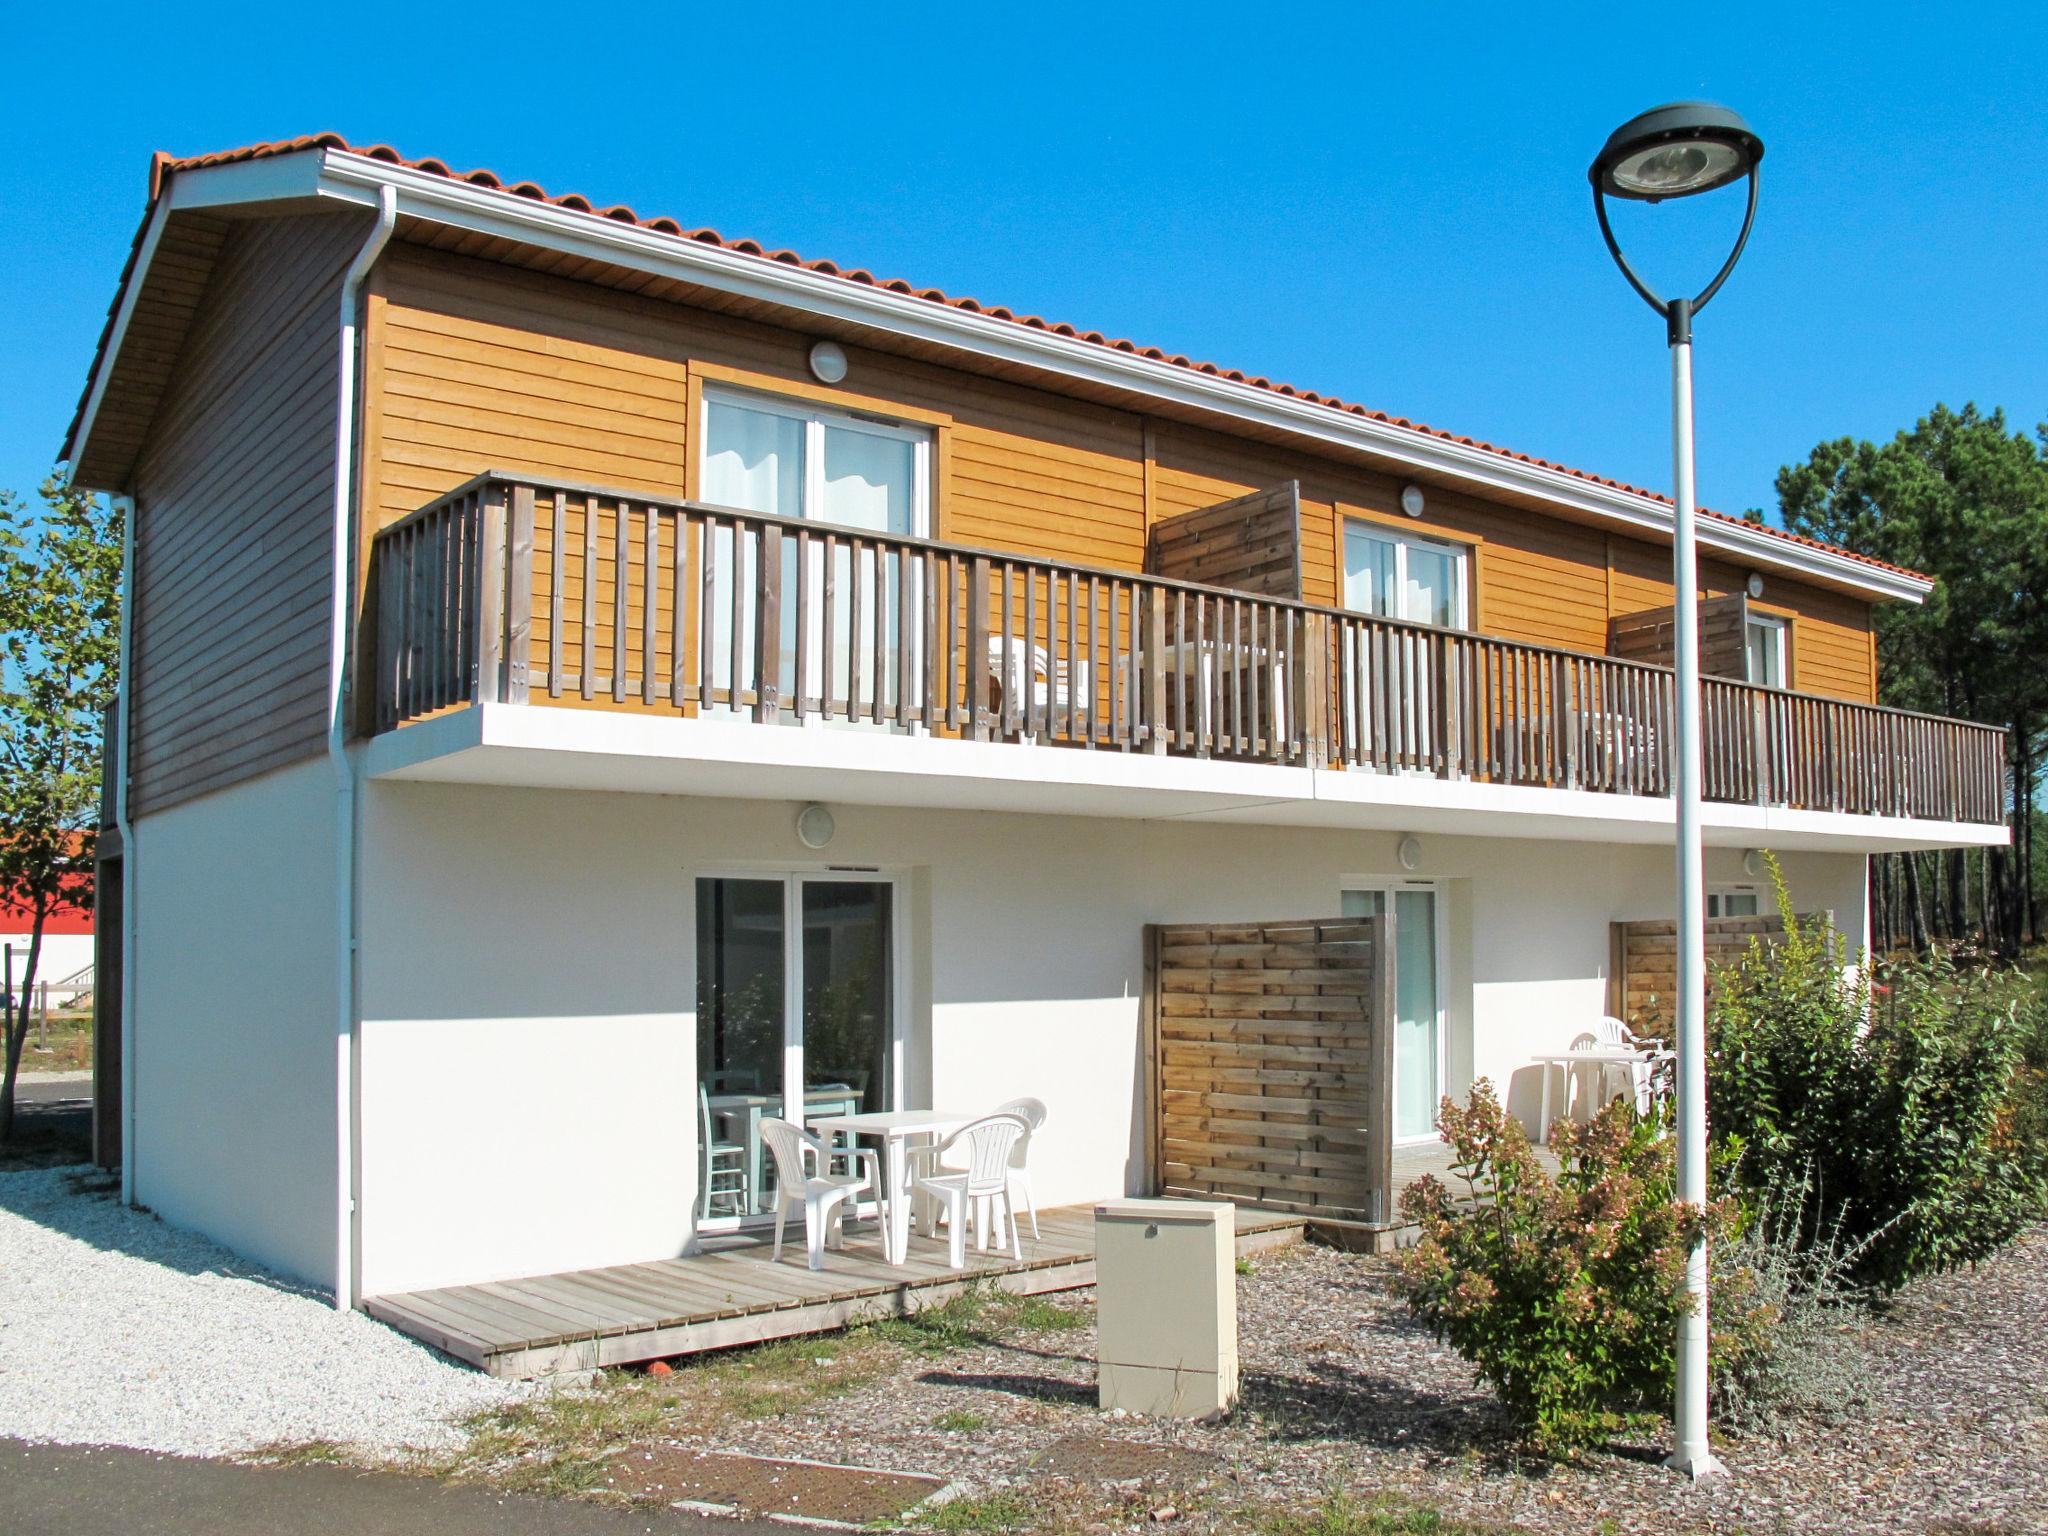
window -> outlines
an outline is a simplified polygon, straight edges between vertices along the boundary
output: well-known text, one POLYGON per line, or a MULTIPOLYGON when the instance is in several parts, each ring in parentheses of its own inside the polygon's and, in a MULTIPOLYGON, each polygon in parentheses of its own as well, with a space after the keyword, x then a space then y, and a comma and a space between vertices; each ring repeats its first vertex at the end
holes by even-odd
POLYGON ((1341 894, 1341 912, 1348 917, 1389 917, 1393 918, 1395 963, 1395 1142, 1423 1142, 1434 1138, 1438 1107, 1445 1083, 1445 1038, 1442 975, 1446 947, 1441 923, 1438 886, 1430 883, 1396 882, 1348 882, 1341 894))
MULTIPOLYGON (((894 535, 929 535, 932 430, 876 421, 791 400, 719 389, 706 392, 701 430, 700 500, 713 505, 894 535)), ((842 700, 850 696, 854 647, 871 656, 879 643, 887 662, 875 680, 887 709, 896 706, 899 652, 907 633, 915 641, 923 591, 923 567, 911 560, 909 608, 903 609, 902 553, 884 552, 860 563, 857 604, 841 601, 834 620, 832 694, 842 700), (861 615, 861 634, 854 635, 855 611, 861 615)), ((758 540, 719 527, 710 608, 714 673, 722 677, 733 673, 735 592, 751 591, 746 572, 758 557, 758 540)), ((815 606, 806 617, 807 632, 799 638, 795 603, 782 605, 779 683, 785 698, 795 689, 798 646, 812 659, 824 654, 823 615, 815 606)), ((741 601, 737 627, 739 686, 753 687, 753 608, 741 601)), ((850 594, 856 584, 852 550, 840 548, 832 575, 838 591, 850 594)), ((784 591, 795 585, 797 553, 794 541, 783 541, 784 591)), ((826 551, 814 544, 807 579, 823 589, 826 551)), ((922 689, 922 647, 914 645, 912 686, 922 689)), ((704 714, 738 713, 727 706, 703 706, 704 714)))
POLYGON ((897 981, 899 955, 895 880, 880 875, 831 872, 759 873, 696 879, 696 1128, 700 1224, 726 1227, 773 1213, 773 1163, 760 1137, 763 1117, 799 1118, 900 1108, 904 1032, 897 981), (786 1112, 801 1095, 802 1115, 786 1112))
POLYGON ((1758 889, 1752 885, 1711 888, 1706 892, 1706 915, 1709 919, 1722 918, 1753 917, 1759 915, 1761 909, 1758 889))
POLYGON ((1451 627, 1464 627, 1468 624, 1466 594, 1469 551, 1462 547, 1393 533, 1376 525, 1347 521, 1344 534, 1344 604, 1354 611, 1451 627))
POLYGON ((1788 687, 1788 622, 1781 617, 1751 614, 1747 622, 1745 639, 1747 679, 1752 683, 1775 688, 1788 687))
POLYGON ((735 392, 706 393, 700 499, 711 504, 788 517, 802 517, 881 532, 921 536, 929 533, 930 430, 878 422, 797 402, 735 392))

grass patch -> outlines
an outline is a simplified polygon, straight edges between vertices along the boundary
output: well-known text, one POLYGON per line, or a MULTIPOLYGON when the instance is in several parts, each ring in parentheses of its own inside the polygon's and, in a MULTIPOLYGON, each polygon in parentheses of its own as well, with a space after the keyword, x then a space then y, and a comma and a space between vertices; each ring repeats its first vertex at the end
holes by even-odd
POLYGON ((439 1470, 445 1475, 479 1475, 508 1491, 558 1496, 587 1492, 601 1481, 605 1462, 615 1453, 662 1430, 673 1402, 671 1394, 619 1373, 602 1373, 588 1388, 564 1388, 481 1412, 464 1421, 469 1446, 439 1470))
POLYGON ((938 1415, 933 1421, 933 1427, 942 1431, 958 1433, 978 1433, 987 1428, 992 1421, 988 1415, 966 1410, 953 1410, 938 1415))
POLYGON ((43 1041, 36 1024, 32 1022, 19 1067, 23 1075, 46 1072, 88 1070, 93 1064, 93 1021, 90 1015, 51 1017, 47 1027, 48 1051, 38 1049, 43 1041))
POLYGON ((699 1407, 714 1406, 718 1412, 752 1420, 774 1417, 851 1390, 871 1380, 881 1366, 867 1340, 843 1333, 787 1339, 704 1357, 683 1366, 671 1381, 699 1407))
POLYGON ((981 1496, 965 1496, 922 1508, 915 1517, 914 1525, 916 1529, 946 1533, 1010 1532, 1028 1530, 1038 1521, 1039 1512, 1029 1499, 1014 1492, 1003 1491, 981 1496))
POLYGON ((423 1468, 445 1478, 483 1481, 507 1491, 562 1496, 600 1490, 609 1461, 624 1450, 662 1437, 691 1435, 722 1421, 772 1419, 867 1383, 885 1362, 881 1351, 843 1334, 779 1341, 702 1356, 679 1364, 671 1377, 655 1378, 632 1372, 603 1372, 587 1387, 565 1387, 479 1413, 464 1421, 466 1447, 423 1468))
POLYGON ((359 1465, 363 1459, 353 1448, 332 1439, 312 1438, 298 1441, 283 1440, 265 1443, 249 1453, 247 1459, 253 1462, 270 1466, 359 1465))
POLYGON ((1256 1267, 1248 1257, 1240 1256, 1235 1259, 1235 1271, 1238 1276, 1246 1277, 1256 1274, 1256 1267))
POLYGON ((1253 1528, 1264 1536, 1491 1536, 1497 1528, 1449 1518, 1434 1509, 1382 1495, 1365 1501, 1341 1489, 1328 1495, 1320 1504, 1306 1511, 1287 1510, 1264 1515, 1253 1528))
POLYGON ((865 1325, 858 1332, 922 1355, 937 1355, 968 1347, 998 1344, 1015 1333, 1065 1331, 1087 1326, 1087 1313, 1055 1303, 1042 1296, 1019 1296, 988 1284, 972 1284, 936 1306, 928 1306, 906 1316, 880 1319, 865 1325))

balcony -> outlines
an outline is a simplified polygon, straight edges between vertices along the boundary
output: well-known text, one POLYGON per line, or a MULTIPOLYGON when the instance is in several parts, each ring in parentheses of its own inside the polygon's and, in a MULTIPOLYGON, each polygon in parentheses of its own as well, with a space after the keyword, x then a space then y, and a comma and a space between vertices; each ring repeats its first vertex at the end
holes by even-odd
MULTIPOLYGON (((1412 787, 1413 779, 1640 799, 1670 795, 1675 684, 1669 668, 1368 616, 1170 579, 495 473, 480 476, 378 533, 373 546, 374 732, 387 733, 471 704, 560 705, 735 725, 823 725, 926 740, 1334 771, 1412 787)), ((1719 804, 1994 828, 2003 820, 2004 734, 1992 727, 1710 678, 1702 686, 1704 796, 1719 804)))

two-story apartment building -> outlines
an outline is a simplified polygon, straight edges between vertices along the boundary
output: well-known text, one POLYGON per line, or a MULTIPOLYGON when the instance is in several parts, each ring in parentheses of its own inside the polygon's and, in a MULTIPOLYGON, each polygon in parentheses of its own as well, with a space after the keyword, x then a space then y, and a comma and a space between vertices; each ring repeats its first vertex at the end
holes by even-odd
MULTIPOLYGON (((133 499, 118 785, 124 864, 123 1168, 132 1198, 344 1298, 667 1257, 762 1210, 759 1166, 711 1179, 708 1142, 765 1105, 987 1104, 1028 1093, 1051 1110, 1032 1155, 1041 1205, 1155 1188, 1175 1143, 1148 1125, 1144 925, 1384 913, 1399 966, 1392 1139, 1427 1137, 1436 1097, 1490 1076, 1533 1121, 1543 1052, 1561 1049, 1606 1011, 1610 923, 1671 914, 1670 506, 1654 494, 1277 383, 988 305, 326 136, 152 165, 148 206, 66 449, 76 482, 133 499)), ((1711 515, 1702 522, 1708 868, 1718 912, 1755 911, 1757 848, 1780 855, 1797 902, 1861 938, 1871 850, 2000 843, 2003 747, 1993 731, 1877 708, 1873 605, 1923 599, 1925 577, 1767 528, 1711 515)))

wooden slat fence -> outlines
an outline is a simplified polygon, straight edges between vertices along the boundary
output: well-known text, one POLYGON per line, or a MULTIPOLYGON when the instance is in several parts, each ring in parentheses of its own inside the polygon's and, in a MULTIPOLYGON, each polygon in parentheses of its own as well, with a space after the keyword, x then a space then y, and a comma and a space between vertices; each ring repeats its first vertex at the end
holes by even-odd
POLYGON ((1147 1026, 1151 1035, 1153 1168, 1160 1193, 1232 1200, 1350 1220, 1384 1223, 1392 1220, 1392 966, 1384 963, 1385 918, 1347 918, 1240 924, 1148 926, 1147 1026))
MULTIPOLYGON (((1610 957, 1607 1011, 1641 1033, 1668 1035, 1673 1024, 1673 1001, 1676 991, 1676 923, 1671 919, 1617 921, 1610 925, 1610 957)), ((1742 960, 1755 937, 1769 944, 1785 932, 1782 919, 1775 914, 1706 920, 1707 989, 1711 998, 1716 973, 1742 960)), ((1801 923, 1820 920, 1818 915, 1801 915, 1801 923)))
MULTIPOLYGON (((823 719, 957 738, 1158 753, 1659 797, 1671 791, 1675 681, 1667 668, 1331 609, 1247 591, 813 522, 486 474, 381 531, 373 545, 375 727, 381 731, 470 701, 546 702, 773 721, 823 719)), ((2003 817, 2005 737, 1992 728, 1709 678, 1702 691, 1707 798, 1799 808, 1993 823, 2003 817)))
MULTIPOLYGON (((1746 593, 1738 592, 1698 602, 1700 666, 1705 675, 1739 679, 1747 675, 1747 649, 1748 599, 1746 593)), ((1673 662, 1676 634, 1675 605, 1669 605, 1610 618, 1608 627, 1610 655, 1669 667, 1673 662)))
POLYGON ((1151 574, 1264 595, 1297 599, 1302 595, 1299 483, 1291 480, 1279 486, 1159 520, 1149 529, 1146 569, 1151 574))

